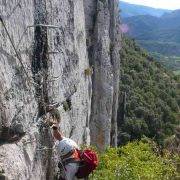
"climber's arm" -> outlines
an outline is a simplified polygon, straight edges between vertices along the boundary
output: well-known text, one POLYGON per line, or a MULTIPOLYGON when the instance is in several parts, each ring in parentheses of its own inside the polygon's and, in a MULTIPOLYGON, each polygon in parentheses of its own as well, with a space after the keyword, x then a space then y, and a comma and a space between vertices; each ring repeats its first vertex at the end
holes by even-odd
POLYGON ((57 140, 61 141, 63 138, 63 136, 61 132, 59 131, 57 126, 53 125, 52 128, 53 132, 52 130, 53 137, 57 140))

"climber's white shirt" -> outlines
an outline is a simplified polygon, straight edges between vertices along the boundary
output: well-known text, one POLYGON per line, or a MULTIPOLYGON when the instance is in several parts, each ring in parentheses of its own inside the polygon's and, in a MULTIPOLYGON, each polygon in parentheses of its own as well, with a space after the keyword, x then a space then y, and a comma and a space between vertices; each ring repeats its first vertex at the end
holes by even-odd
POLYGON ((66 165, 65 168, 65 173, 66 173, 64 177, 68 180, 74 180, 77 178, 75 176, 78 170, 79 166, 79 164, 75 163, 70 163, 66 165))
POLYGON ((56 145, 59 152, 60 156, 63 156, 67 154, 74 149, 79 149, 79 147, 76 142, 69 138, 63 137, 64 138, 60 141, 56 141, 56 145))
MULTIPOLYGON (((58 150, 60 156, 62 156, 68 154, 71 150, 75 149, 79 149, 79 147, 76 142, 71 139, 63 137, 64 138, 60 141, 56 141, 56 143, 55 144, 58 150)), ((75 176, 76 172, 77 173, 79 166, 79 164, 77 163, 67 163, 69 164, 65 165, 65 170, 64 175, 65 179, 69 180, 73 180, 76 179, 75 176)))

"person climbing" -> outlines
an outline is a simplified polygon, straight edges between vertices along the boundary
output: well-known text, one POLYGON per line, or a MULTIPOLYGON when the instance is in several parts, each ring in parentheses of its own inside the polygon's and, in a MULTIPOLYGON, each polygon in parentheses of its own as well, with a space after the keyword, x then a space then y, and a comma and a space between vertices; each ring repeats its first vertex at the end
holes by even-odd
POLYGON ((57 124, 53 124, 52 127, 52 132, 53 136, 56 140, 55 146, 56 146, 60 156, 61 160, 58 165, 58 166, 61 170, 62 177, 58 180, 71 180, 75 179, 76 174, 78 171, 80 160, 79 154, 78 152, 79 148, 76 142, 69 138, 64 137, 60 131, 57 124))
POLYGON ((58 164, 59 169, 60 167, 61 176, 58 180, 73 180, 77 178, 88 178, 89 174, 93 172, 96 168, 98 164, 98 158, 96 152, 90 149, 87 149, 81 150, 75 141, 69 138, 63 136, 63 135, 59 128, 59 124, 61 119, 57 112, 57 111, 58 110, 54 111, 55 110, 51 111, 51 118, 48 120, 50 125, 52 129, 52 134, 55 140, 55 146, 57 149, 60 156, 60 160, 58 164))

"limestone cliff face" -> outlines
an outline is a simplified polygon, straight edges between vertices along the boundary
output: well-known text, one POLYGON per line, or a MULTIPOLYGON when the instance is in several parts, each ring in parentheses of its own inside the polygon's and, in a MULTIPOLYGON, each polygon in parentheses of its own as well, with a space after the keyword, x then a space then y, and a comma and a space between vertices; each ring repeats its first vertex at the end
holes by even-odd
POLYGON ((118 98, 120 58, 119 59, 120 41, 120 37, 119 16, 118 1, 114 0, 105 0, 91 1, 85 0, 86 29, 88 40, 88 45, 87 47, 89 56, 90 64, 93 66, 94 72, 92 79, 93 84, 92 91, 92 104, 90 124, 91 136, 91 144, 98 146, 99 149, 104 149, 108 145, 117 146, 117 124, 116 119, 118 98))
POLYGON ((118 9, 116 0, 106 1, 84 0, 53 0, 49 1, 41 0, 14 0, 10 1, 2 0, 0 3, 0 14, 5 24, 12 41, 11 43, 4 26, 0 24, 0 141, 0 171, 4 170, 3 174, 10 179, 53 179, 57 169, 56 168, 57 159, 54 150, 52 149, 53 143, 49 128, 42 126, 42 115, 46 113, 46 105, 56 103, 60 103, 70 97, 72 105, 71 108, 66 112, 62 106, 58 106, 58 110, 61 115, 61 119, 60 127, 66 136, 74 139, 80 144, 85 143, 89 144, 91 137, 91 142, 102 149, 107 145, 116 145, 116 120, 118 83, 119 75, 119 40, 120 36, 118 18, 118 9), (12 139, 17 135, 22 135, 21 140, 15 143, 12 139), (15 53, 12 43, 15 45, 18 54, 15 53), (24 68, 19 60, 23 62, 24 68))

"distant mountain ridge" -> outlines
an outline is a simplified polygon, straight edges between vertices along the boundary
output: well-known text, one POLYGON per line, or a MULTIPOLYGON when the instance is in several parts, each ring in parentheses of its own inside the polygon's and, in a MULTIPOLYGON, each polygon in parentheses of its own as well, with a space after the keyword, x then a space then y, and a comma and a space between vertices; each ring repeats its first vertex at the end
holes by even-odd
MULTIPOLYGON (((180 48, 179 50, 180 42, 180 20, 179 22, 180 16, 180 10, 177 10, 170 13, 167 13, 161 16, 162 17, 157 17, 149 15, 142 15, 125 18, 124 19, 124 23, 128 24, 129 29, 128 34, 132 37, 140 41, 145 41, 146 45, 148 41, 155 41, 165 45, 165 44, 169 44, 168 45, 167 47, 173 45, 173 50, 177 44, 179 46, 178 47, 177 51, 172 53, 172 55, 179 55, 180 57, 180 48)), ((164 50, 166 51, 164 53, 168 52, 167 53, 167 55, 169 55, 169 51, 164 50)))
POLYGON ((159 17, 163 15, 164 13, 168 13, 172 11, 171 10, 163 9, 159 9, 146 6, 133 4, 122 1, 120 1, 120 2, 121 16, 123 18, 135 16, 140 15, 149 15, 159 17))
POLYGON ((177 10, 170 13, 167 13, 160 17, 157 17, 149 15, 142 15, 125 18, 124 17, 124 21, 129 27, 129 35, 139 40, 155 40, 162 41, 175 42, 180 43, 180 10, 177 10))

